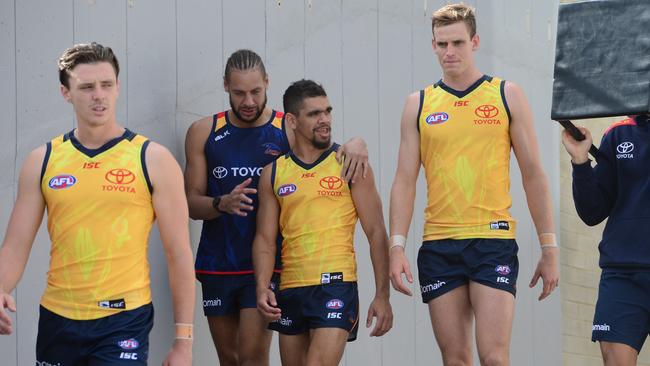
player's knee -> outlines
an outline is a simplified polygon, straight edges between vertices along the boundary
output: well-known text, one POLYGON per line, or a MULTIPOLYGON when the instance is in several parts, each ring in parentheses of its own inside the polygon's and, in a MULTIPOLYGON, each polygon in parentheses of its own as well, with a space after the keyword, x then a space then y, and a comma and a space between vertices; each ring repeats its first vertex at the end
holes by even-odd
POLYGON ((508 357, 507 352, 489 352, 488 354, 480 356, 481 366, 505 366, 509 364, 509 360, 508 357))
POLYGON ((471 349, 466 351, 461 349, 450 352, 443 352, 443 362, 445 366, 467 366, 472 365, 471 349))
POLYGON ((233 351, 218 351, 219 364, 222 366, 239 366, 239 359, 237 353, 233 351))

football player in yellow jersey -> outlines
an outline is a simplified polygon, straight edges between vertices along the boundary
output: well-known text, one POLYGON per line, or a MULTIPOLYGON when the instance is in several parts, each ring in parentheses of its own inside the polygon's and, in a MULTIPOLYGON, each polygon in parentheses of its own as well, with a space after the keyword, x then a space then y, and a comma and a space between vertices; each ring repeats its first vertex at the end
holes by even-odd
POLYGON ((349 185, 344 184, 336 176, 341 166, 334 158, 336 144, 331 143, 331 106, 322 87, 309 79, 294 82, 285 92, 283 100, 287 126, 294 131, 295 141, 291 151, 263 169, 259 185, 259 207, 256 236, 253 245, 253 258, 257 288, 258 309, 272 322, 269 327, 280 332, 280 352, 283 366, 311 365, 332 366, 339 364, 347 341, 355 338, 359 316, 356 280, 356 264, 353 241, 354 229, 358 215, 370 244, 370 254, 375 276, 376 293, 368 311, 366 326, 370 328, 374 317, 377 323, 369 335, 382 336, 392 327, 392 311, 389 301, 387 237, 383 220, 381 201, 377 192, 371 170, 368 177, 349 185), (283 266, 277 298, 270 286, 276 252, 275 241, 279 225, 284 238, 281 249, 283 266))
POLYGON ((166 255, 173 301, 176 337, 163 365, 191 365, 194 298, 194 279, 188 229, 188 212, 181 171, 174 158, 166 148, 132 132, 117 123, 115 106, 119 92, 118 62, 111 49, 96 43, 75 45, 65 51, 59 61, 61 92, 65 100, 73 105, 78 128, 32 151, 26 158, 19 178, 17 198, 0 252, 0 334, 10 334, 14 328, 6 310, 16 311, 15 302, 11 295, 25 268, 34 239, 47 207, 48 213, 48 229, 52 243, 52 255, 47 287, 41 303, 36 351, 37 365, 147 365, 148 335, 153 325, 153 310, 150 297, 148 265, 146 258, 149 231, 155 215, 166 255))
POLYGON ((515 84, 485 75, 478 70, 474 61, 474 53, 480 45, 473 9, 462 4, 446 5, 435 12, 432 19, 433 49, 442 68, 442 80, 420 92, 413 93, 407 98, 401 120, 401 137, 397 170, 391 192, 390 211, 390 277, 395 289, 410 296, 412 292, 403 281, 414 282, 404 248, 413 210, 418 173, 422 163, 427 180, 428 193, 423 242, 418 255, 418 271, 423 302, 428 304, 432 327, 445 365, 472 365, 472 326, 475 330, 480 362, 484 365, 508 365, 518 263, 514 229, 515 223, 508 211, 511 203, 509 192, 509 156, 512 147, 518 162, 530 212, 538 234, 542 254, 529 286, 533 287, 541 277, 544 288, 538 300, 546 298, 556 287, 559 279, 558 256, 547 177, 541 166, 531 111, 521 88, 515 84))

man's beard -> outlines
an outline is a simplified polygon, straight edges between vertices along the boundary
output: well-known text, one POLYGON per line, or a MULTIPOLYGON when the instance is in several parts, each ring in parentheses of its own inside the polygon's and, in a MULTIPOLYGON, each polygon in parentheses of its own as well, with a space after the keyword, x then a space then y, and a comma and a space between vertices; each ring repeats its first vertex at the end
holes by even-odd
POLYGON ((326 140, 317 140, 316 133, 314 129, 314 134, 311 140, 312 145, 316 148, 321 150, 324 149, 329 148, 331 144, 331 136, 330 134, 326 140))
POLYGON ((232 101, 232 97, 229 97, 230 106, 233 113, 237 118, 240 121, 246 123, 254 123, 262 114, 263 113, 266 106, 267 100, 267 95, 265 94, 263 103, 262 104, 255 115, 252 119, 245 119, 239 112, 235 107, 232 101))

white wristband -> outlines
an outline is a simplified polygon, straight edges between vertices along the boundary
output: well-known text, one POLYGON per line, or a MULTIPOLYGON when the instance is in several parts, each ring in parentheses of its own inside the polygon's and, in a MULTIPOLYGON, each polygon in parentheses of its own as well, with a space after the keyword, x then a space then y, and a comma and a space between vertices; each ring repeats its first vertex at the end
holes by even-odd
POLYGON ((392 235, 390 241, 391 241, 391 245, 389 246, 389 250, 393 248, 394 247, 399 246, 403 248, 405 248, 406 242, 406 236, 402 235, 392 235))
POLYGON ((544 244, 540 246, 541 249, 548 248, 556 248, 559 246, 556 244, 544 244))

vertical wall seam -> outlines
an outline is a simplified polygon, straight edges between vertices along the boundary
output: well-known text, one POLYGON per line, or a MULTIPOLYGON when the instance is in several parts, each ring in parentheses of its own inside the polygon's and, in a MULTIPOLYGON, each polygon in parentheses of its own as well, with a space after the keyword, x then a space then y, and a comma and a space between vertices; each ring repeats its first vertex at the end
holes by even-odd
MULTIPOLYGON (((14 153, 13 174, 12 191, 14 199, 15 199, 17 192, 17 170, 16 166, 18 162, 18 67, 17 56, 16 56, 18 47, 17 40, 17 6, 16 4, 17 0, 14 0, 13 17, 14 15, 14 94, 15 98, 14 102, 15 106, 14 127, 14 153)), ((18 336, 20 328, 18 315, 16 313, 15 338, 16 341, 15 346, 15 359, 16 365, 18 365, 19 349, 18 341, 19 337, 18 336)), ((15 291, 15 298, 17 303, 18 295, 18 289, 16 286, 15 291)))
POLYGON ((124 38, 125 46, 125 54, 124 56, 126 68, 126 73, 125 80, 127 86, 124 99, 126 112, 126 118, 125 125, 130 125, 129 114, 129 93, 130 89, 129 76, 130 74, 128 64, 129 66, 129 38, 128 34, 129 26, 128 7, 127 2, 124 2, 125 36, 124 34, 125 40, 124 38))

